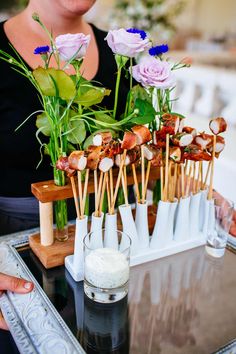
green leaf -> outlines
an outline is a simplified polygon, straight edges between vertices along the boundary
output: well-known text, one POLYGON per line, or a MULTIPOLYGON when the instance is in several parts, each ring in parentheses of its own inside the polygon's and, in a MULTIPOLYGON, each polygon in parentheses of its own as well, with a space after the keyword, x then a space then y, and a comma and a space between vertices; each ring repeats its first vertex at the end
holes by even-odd
POLYGON ((39 86, 43 94, 47 96, 56 96, 58 92, 59 97, 65 100, 69 100, 73 99, 76 93, 75 86, 73 79, 67 74, 62 70, 51 68, 46 69, 39 67, 33 71, 33 75, 39 86))
POLYGON ((37 128, 46 136, 50 136, 51 134, 51 128, 50 123, 48 119, 47 115, 44 111, 43 113, 37 116, 36 123, 37 128))
POLYGON ((73 114, 71 114, 68 125, 69 131, 67 134, 67 140, 73 144, 82 144, 86 137, 86 128, 85 124, 83 120, 79 118, 73 118, 73 115, 77 115, 75 113, 73 114))
POLYGON ((96 112, 95 115, 95 117, 98 122, 102 122, 102 124, 96 123, 95 123, 98 128, 103 129, 107 122, 108 125, 109 123, 108 130, 111 127, 110 124, 114 124, 118 122, 107 114, 101 112, 100 114, 100 112, 96 112))
POLYGON ((131 122, 137 124, 146 124, 152 122, 155 118, 156 113, 155 110, 151 104, 145 100, 142 100, 138 98, 135 102, 135 109, 136 107, 139 111, 139 112, 136 117, 133 117, 129 122, 129 123, 131 122))
POLYGON ((85 107, 89 107, 93 105, 95 105, 101 103, 104 97, 105 96, 109 96, 111 91, 104 88, 97 88, 93 87, 95 88, 91 88, 82 94, 80 94, 76 97, 75 102, 85 107))
POLYGON ((152 104, 152 98, 150 94, 141 86, 140 85, 136 85, 132 87, 131 94, 134 101, 134 102, 138 99, 144 100, 152 104))

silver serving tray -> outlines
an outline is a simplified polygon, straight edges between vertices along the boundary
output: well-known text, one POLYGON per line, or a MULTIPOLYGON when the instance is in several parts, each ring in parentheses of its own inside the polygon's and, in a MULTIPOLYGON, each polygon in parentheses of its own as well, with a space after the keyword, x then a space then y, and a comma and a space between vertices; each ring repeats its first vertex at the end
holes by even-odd
POLYGON ((12 335, 20 353, 25 354, 65 354, 86 353, 83 349, 66 324, 48 298, 18 253, 16 249, 24 245, 28 245, 28 236, 24 236, 19 239, 14 241, 0 243, 0 272, 19 277, 32 281, 35 285, 34 290, 27 294, 17 294, 9 291, 3 294, 0 298, 0 307, 12 335))

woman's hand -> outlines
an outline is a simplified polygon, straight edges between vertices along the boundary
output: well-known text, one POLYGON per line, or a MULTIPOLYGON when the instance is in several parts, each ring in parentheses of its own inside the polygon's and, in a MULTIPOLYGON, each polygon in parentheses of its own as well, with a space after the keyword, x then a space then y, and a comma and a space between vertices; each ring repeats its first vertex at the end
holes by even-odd
MULTIPOLYGON (((24 294, 29 292, 33 290, 34 285, 32 282, 12 276, 1 273, 0 274, 0 297, 4 290, 9 290, 20 294, 24 294)), ((6 323, 2 315, 1 311, 0 310, 0 329, 2 329, 7 330, 8 328, 6 323)))

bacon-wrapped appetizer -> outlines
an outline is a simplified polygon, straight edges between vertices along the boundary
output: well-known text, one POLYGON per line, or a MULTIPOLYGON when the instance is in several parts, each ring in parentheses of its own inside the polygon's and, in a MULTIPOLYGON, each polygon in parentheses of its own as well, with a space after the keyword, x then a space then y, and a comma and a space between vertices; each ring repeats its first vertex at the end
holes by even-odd
POLYGON ((196 136, 194 140, 194 144, 198 145, 201 149, 201 150, 205 150, 212 145, 213 139, 212 140, 213 136, 208 134, 207 134, 203 132, 203 133, 200 134, 196 136))
POLYGON ((70 168, 69 164, 68 157, 62 157, 64 156, 60 157, 56 163, 56 168, 62 171, 65 171, 68 177, 72 177, 75 173, 76 171, 74 169, 70 168))
POLYGON ((209 122, 209 127, 213 134, 216 135, 217 135, 227 130, 227 124, 224 118, 220 117, 217 118, 213 119, 209 122))
MULTIPOLYGON (((131 150, 128 150, 126 156, 125 160, 124 165, 127 166, 131 164, 136 162, 140 157, 140 153, 139 149, 135 148, 131 150)), ((121 160, 122 156, 121 154, 117 154, 115 158, 115 163, 118 168, 121 164, 121 160)))
POLYGON ((137 144, 137 138, 136 134, 133 133, 129 131, 126 131, 124 134, 122 143, 121 144, 121 148, 123 149, 130 150, 134 148, 137 144))
POLYGON ((113 138, 112 139, 112 135, 111 132, 107 131, 109 132, 100 132, 96 134, 93 138, 93 145, 98 146, 106 145, 107 144, 111 142, 113 138))
POLYGON ((162 117, 163 126, 173 128, 173 134, 176 134, 178 132, 179 128, 180 120, 179 116, 168 113, 165 113, 162 117))
POLYGON ((104 172, 104 173, 110 170, 110 168, 112 168, 114 164, 114 162, 113 158, 105 157, 100 160, 99 165, 98 167, 100 171, 104 172))
POLYGON ((177 131, 181 133, 182 132, 185 125, 185 120, 186 119, 182 118, 181 117, 179 125, 179 130, 177 131))
POLYGON ((153 157, 151 161, 151 165, 154 167, 161 167, 162 165, 162 153, 161 149, 156 149, 156 153, 154 157, 153 157))
POLYGON ((142 125, 137 125, 131 128, 133 132, 136 136, 137 145, 141 145, 148 142, 152 139, 152 136, 149 130, 146 126, 142 125))
POLYGON ((194 128, 188 126, 184 126, 182 130, 182 132, 184 132, 188 134, 191 134, 193 137, 194 139, 197 135, 197 130, 194 128))
POLYGON ((160 150, 160 149, 155 146, 157 145, 151 144, 149 145, 144 145, 143 150, 144 154, 144 158, 148 160, 149 161, 151 161, 155 156, 156 155, 157 155, 160 150))
POLYGON ((171 160, 177 163, 181 162, 181 158, 182 154, 181 153, 181 149, 178 147, 170 147, 169 152, 169 156, 171 160))
POLYGON ((171 135, 175 135, 173 127, 167 127, 163 126, 160 130, 156 131, 154 131, 153 136, 153 142, 156 146, 161 147, 165 147, 166 141, 166 136, 167 134, 171 135))
POLYGON ((117 141, 113 140, 110 143, 105 146, 104 147, 104 156, 112 158, 113 157, 118 154, 119 154, 123 153, 123 149, 121 147, 121 143, 117 141))
POLYGON ((191 144, 193 140, 193 138, 192 134, 188 134, 184 132, 180 132, 182 133, 177 133, 177 134, 171 137, 171 142, 172 140, 173 145, 181 147, 185 147, 191 144))
POLYGON ((87 162, 87 168, 93 170, 97 169, 99 161, 100 161, 101 155, 101 151, 100 147, 97 147, 97 149, 93 149, 93 151, 89 152, 88 151, 87 162))
POLYGON ((212 159, 211 155, 206 152, 207 151, 202 151, 199 147, 199 146, 192 144, 189 145, 189 146, 184 149, 183 158, 187 160, 198 161, 209 161, 212 159))
POLYGON ((68 158, 69 166, 72 169, 81 171, 85 169, 86 167, 87 162, 87 158, 85 155, 84 151, 73 151, 69 156, 68 158))
MULTIPOLYGON (((225 145, 225 141, 223 137, 218 135, 216 137, 215 153, 216 157, 218 157, 220 153, 224 150, 225 145)), ((211 154, 213 150, 213 144, 212 144, 208 147, 207 152, 208 150, 211 154)))

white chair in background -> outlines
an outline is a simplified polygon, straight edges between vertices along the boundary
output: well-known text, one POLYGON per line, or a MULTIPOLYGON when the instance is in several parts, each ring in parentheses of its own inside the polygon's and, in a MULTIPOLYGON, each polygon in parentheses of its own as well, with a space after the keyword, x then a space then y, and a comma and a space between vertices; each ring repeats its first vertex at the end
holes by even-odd
POLYGON ((231 70, 210 66, 193 66, 193 67, 176 70, 175 73, 177 79, 176 94, 175 98, 179 98, 174 102, 173 111, 182 114, 186 116, 186 121, 185 125, 194 126, 199 132, 204 131, 209 132, 209 120, 214 117, 221 116, 225 118, 228 124, 227 132, 224 134, 226 146, 219 159, 216 160, 215 169, 214 185, 216 190, 236 203, 236 72, 231 70))

